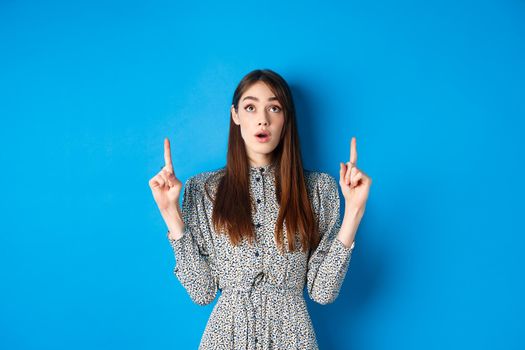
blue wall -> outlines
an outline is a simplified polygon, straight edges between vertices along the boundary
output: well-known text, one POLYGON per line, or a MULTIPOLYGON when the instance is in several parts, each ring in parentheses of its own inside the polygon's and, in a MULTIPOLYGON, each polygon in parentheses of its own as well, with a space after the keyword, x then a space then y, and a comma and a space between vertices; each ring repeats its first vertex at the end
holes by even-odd
POLYGON ((204 307, 193 304, 172 272, 175 259, 165 236, 166 230, 147 183, 163 163, 163 137, 171 139, 174 167, 180 179, 224 165, 231 98, 235 87, 244 74, 255 68, 272 68, 291 84, 297 107, 305 166, 338 176, 339 162, 348 160, 350 137, 357 136, 358 166, 374 179, 349 271, 338 299, 327 307, 308 302, 321 349, 525 349, 525 273, 523 208, 524 189, 525 5, 523 1, 395 1, 371 2, 167 2, 53 2, 3 1, 0 5, 0 140, 1 144, 0 349, 196 349, 214 303, 204 307))

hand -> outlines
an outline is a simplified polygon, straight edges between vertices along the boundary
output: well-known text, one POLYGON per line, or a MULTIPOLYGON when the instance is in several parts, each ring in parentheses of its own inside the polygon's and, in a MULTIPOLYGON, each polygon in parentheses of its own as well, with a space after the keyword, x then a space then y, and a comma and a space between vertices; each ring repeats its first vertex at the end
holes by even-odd
POLYGON ((372 179, 363 172, 357 168, 357 161, 356 138, 352 136, 350 148, 350 161, 345 164, 341 162, 340 165, 340 178, 339 182, 344 197, 346 201, 346 208, 356 211, 360 213, 364 213, 365 208, 368 197, 369 191, 372 181, 372 179))
POLYGON ((182 221, 180 216, 179 199, 182 186, 182 182, 178 179, 176 177, 173 169, 171 157, 170 144, 168 138, 165 138, 164 143, 164 156, 165 164, 158 174, 156 174, 153 178, 148 181, 155 201, 165 220, 167 220, 166 214, 168 214, 170 220, 174 219, 182 221))

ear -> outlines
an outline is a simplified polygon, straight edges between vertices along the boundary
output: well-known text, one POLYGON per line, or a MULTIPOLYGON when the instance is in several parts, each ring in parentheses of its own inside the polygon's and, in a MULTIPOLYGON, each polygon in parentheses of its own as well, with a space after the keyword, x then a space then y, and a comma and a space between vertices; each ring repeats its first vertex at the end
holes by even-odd
POLYGON ((233 104, 232 103, 231 110, 231 116, 233 120, 236 125, 240 125, 240 120, 237 113, 236 112, 233 104))

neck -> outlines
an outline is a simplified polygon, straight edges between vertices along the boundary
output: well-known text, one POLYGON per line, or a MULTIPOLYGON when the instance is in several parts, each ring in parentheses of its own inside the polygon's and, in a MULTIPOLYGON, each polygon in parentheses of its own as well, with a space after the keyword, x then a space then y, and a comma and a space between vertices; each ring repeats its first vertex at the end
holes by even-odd
POLYGON ((269 156, 262 155, 264 156, 254 158, 250 157, 248 157, 249 163, 249 165, 255 167, 259 167, 268 165, 272 162, 272 158, 269 156))

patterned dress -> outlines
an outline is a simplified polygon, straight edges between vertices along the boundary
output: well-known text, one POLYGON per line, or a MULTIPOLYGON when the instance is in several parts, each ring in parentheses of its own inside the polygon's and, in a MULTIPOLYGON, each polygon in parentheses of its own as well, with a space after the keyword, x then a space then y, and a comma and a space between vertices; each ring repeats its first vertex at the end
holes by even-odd
MULTIPOLYGON (((252 213, 257 242, 252 245, 244 238, 240 246, 233 246, 226 235, 215 233, 211 222, 213 204, 207 193, 213 193, 225 168, 201 173, 189 178, 185 184, 183 197, 182 212, 185 228, 182 237, 176 240, 167 235, 176 259, 173 272, 195 303, 202 305, 210 304, 220 290, 220 296, 210 315, 199 345, 199 350, 238 349, 318 349, 316 337, 303 294, 306 285, 309 297, 320 304, 328 304, 336 299, 347 271, 355 242, 348 248, 336 237, 340 228, 338 185, 334 177, 326 173, 304 170, 308 194, 319 222, 320 243, 316 250, 306 253, 299 251, 280 253, 274 239, 274 230, 279 210, 275 192, 275 167, 271 164, 258 167, 250 166, 250 192, 256 208, 252 213)), ((284 244, 287 248, 286 229, 284 225, 284 244)), ((299 238, 295 245, 301 247, 299 238)))

